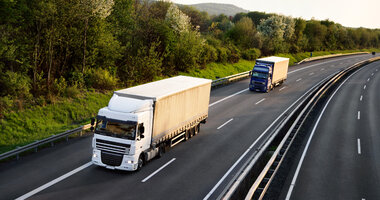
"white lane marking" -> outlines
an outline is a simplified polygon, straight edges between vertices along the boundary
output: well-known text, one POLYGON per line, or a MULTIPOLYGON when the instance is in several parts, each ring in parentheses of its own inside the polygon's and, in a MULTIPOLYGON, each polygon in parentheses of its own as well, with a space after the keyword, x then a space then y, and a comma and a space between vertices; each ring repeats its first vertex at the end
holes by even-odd
POLYGON ((264 132, 260 134, 260 135, 251 145, 239 158, 229 169, 217 183, 204 198, 203 200, 207 200, 214 192, 225 179, 240 162, 245 156, 256 144, 271 128, 277 121, 301 99, 308 93, 312 90, 319 84, 324 81, 333 76, 335 74, 332 74, 330 75, 313 86, 306 92, 294 102, 283 112, 264 130, 264 132))
POLYGON ((295 81, 298 82, 302 80, 302 78, 300 78, 295 81))
POLYGON ((363 95, 360 96, 360 101, 362 101, 363 97, 363 95))
POLYGON ((160 168, 155 171, 150 175, 141 181, 142 182, 146 182, 148 180, 163 169, 171 163, 177 159, 175 158, 172 159, 164 165, 160 167, 160 168))
POLYGON ((301 158, 296 169, 296 171, 293 178, 288 191, 286 198, 286 200, 289 200, 291 196, 293 190, 295 186, 295 183, 297 179, 304 159, 306 155, 306 153, 309 147, 314 134, 321 118, 323 114, 329 103, 336 93, 341 87, 350 77, 358 72, 363 68, 360 69, 350 75, 347 79, 343 81, 330 97, 325 105, 316 122, 313 128, 311 133, 304 150, 302 154, 301 158))
POLYGON ((360 120, 360 111, 358 111, 357 119, 360 120))
POLYGON ((280 91, 286 88, 286 86, 285 86, 281 88, 278 90, 280 91))
POLYGON ((243 90, 242 90, 231 95, 226 97, 211 104, 210 103, 209 107, 215 106, 214 105, 219 103, 232 97, 244 92, 248 90, 248 88, 243 90))
POLYGON ((92 165, 92 162, 89 162, 85 164, 63 175, 41 186, 17 198, 16 200, 22 200, 28 198, 41 191, 63 180, 78 172, 79 172, 84 169, 92 165))
POLYGON ((359 137, 357 140, 358 149, 358 153, 360 156, 361 152, 361 145, 359 137))
POLYGON ((227 124, 233 120, 233 118, 232 118, 217 128, 219 130, 220 129, 227 124))
POLYGON ((342 62, 338 63, 341 65, 344 63, 342 62))
POLYGON ((367 81, 368 83, 370 80, 370 78, 368 78, 367 81))
POLYGON ((366 85, 364 85, 363 89, 365 90, 366 89, 366 85))
POLYGON ((254 104, 256 105, 264 101, 266 99, 264 98, 259 101, 254 104))
POLYGON ((310 76, 314 74, 313 72, 308 74, 310 75, 310 76))
POLYGON ((370 75, 373 76, 375 74, 373 73, 370 75))
POLYGON ((321 68, 321 71, 325 70, 325 68, 321 68))
POLYGON ((378 71, 378 69, 375 70, 378 71))

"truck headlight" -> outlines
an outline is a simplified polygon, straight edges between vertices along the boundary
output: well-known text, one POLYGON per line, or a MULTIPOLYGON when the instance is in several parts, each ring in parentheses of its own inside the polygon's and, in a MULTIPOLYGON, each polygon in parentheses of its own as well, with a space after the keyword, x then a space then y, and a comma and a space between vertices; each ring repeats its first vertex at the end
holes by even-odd
POLYGON ((98 157, 96 153, 93 153, 93 158, 97 158, 98 157))
POLYGON ((133 160, 128 160, 127 163, 129 164, 133 164, 133 160))

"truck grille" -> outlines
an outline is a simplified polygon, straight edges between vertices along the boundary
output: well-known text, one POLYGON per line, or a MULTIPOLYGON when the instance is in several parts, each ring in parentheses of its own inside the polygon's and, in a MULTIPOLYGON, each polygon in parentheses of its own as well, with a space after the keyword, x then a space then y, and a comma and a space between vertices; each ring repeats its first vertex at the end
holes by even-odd
POLYGON ((120 166, 122 162, 123 158, 123 155, 120 155, 107 152, 101 151, 101 159, 102 163, 103 163, 107 165, 114 166, 120 166))
POLYGON ((256 85, 266 85, 264 84, 266 83, 262 82, 253 81, 253 84, 256 85))
POLYGON ((103 140, 99 139, 96 139, 96 148, 102 151, 107 151, 107 152, 119 154, 123 155, 124 154, 128 154, 130 149, 130 145, 129 144, 125 144, 116 142, 103 140))

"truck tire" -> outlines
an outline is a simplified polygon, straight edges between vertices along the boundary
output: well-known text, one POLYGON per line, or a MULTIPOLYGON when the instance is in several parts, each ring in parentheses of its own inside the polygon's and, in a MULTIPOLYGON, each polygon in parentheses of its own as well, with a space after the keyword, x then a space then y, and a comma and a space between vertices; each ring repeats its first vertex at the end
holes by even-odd
POLYGON ((190 130, 189 129, 185 131, 184 137, 184 141, 187 141, 189 138, 190 130))
POLYGON ((161 147, 157 147, 159 148, 158 151, 157 158, 161 158, 164 152, 164 147, 160 146, 161 147))
POLYGON ((140 154, 138 161, 137 170, 138 171, 140 171, 142 167, 144 164, 144 158, 143 154, 140 154))
POLYGON ((200 124, 197 125, 193 128, 195 128, 194 132, 194 135, 197 135, 199 133, 200 129, 200 124))

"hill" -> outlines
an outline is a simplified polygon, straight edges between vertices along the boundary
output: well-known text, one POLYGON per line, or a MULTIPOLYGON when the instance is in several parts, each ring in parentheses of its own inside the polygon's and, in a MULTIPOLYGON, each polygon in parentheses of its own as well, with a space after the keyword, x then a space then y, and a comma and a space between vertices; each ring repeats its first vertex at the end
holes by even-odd
POLYGON ((233 16, 238 13, 243 12, 248 12, 248 10, 245 10, 241 8, 231 4, 210 3, 209 3, 201 3, 199 4, 195 4, 189 5, 199 10, 200 11, 204 11, 208 13, 210 15, 217 15, 224 14, 228 16, 233 16))

